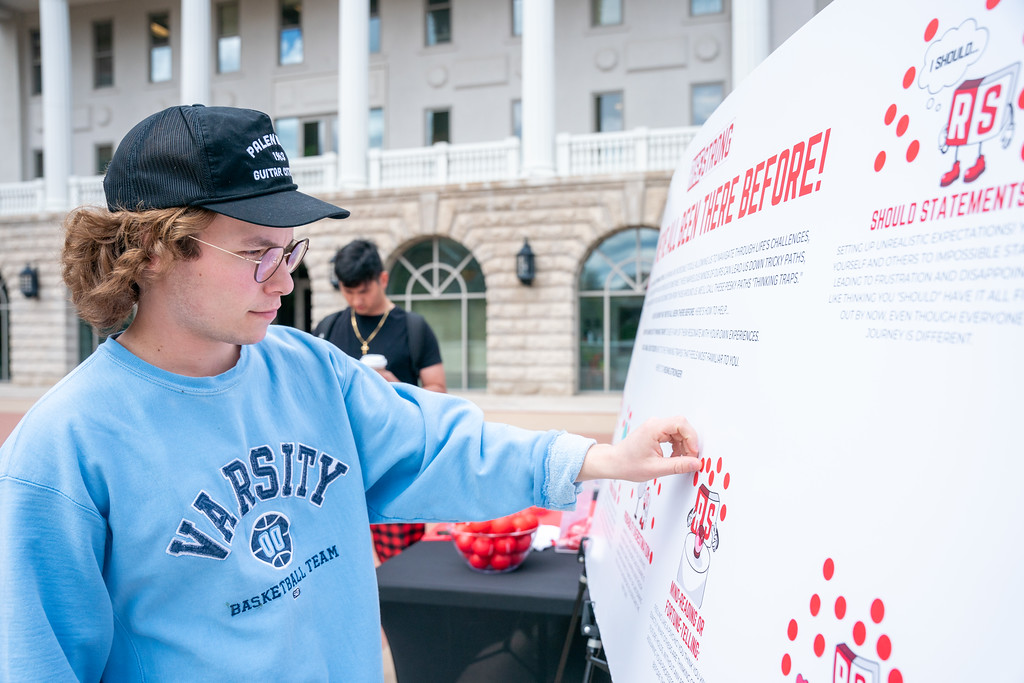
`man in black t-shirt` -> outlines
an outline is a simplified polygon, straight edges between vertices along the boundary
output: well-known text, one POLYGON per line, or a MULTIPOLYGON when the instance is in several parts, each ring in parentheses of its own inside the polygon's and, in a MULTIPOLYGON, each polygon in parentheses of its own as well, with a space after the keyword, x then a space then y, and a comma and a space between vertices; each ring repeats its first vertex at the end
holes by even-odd
MULTIPOLYGON (((314 334, 333 343, 350 356, 358 359, 367 354, 381 354, 388 360, 386 368, 378 370, 388 381, 415 384, 432 391, 446 393, 446 381, 437 338, 421 315, 398 308, 387 296, 386 291, 389 275, 384 269, 376 246, 369 241, 355 240, 339 250, 334 258, 334 270, 339 282, 339 287, 349 307, 325 318, 314 328, 314 334)), ((386 560, 423 536, 425 529, 423 524, 372 524, 375 550, 380 561, 386 560)))

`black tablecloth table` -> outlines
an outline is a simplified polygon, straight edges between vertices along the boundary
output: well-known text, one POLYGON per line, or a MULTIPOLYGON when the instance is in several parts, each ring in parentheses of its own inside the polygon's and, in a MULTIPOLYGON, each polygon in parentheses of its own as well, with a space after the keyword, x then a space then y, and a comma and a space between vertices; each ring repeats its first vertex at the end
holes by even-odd
MULTIPOLYGON (((553 682, 575 604, 582 567, 573 553, 557 553, 550 549, 532 552, 517 570, 501 574, 484 574, 471 570, 449 541, 421 541, 384 563, 377 571, 380 594, 382 623, 391 648, 398 683, 553 682)), ((586 641, 576 626, 563 680, 569 683, 581 682, 584 670, 586 641)))

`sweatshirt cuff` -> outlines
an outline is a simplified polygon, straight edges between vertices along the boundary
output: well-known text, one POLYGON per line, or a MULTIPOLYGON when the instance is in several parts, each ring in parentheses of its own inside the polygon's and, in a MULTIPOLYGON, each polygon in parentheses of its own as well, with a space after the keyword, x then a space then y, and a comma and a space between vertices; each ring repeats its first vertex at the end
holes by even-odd
POLYGON ((556 436, 549 447, 546 466, 547 472, 543 493, 545 501, 544 507, 553 510, 574 510, 577 497, 582 488, 582 484, 574 483, 581 469, 585 455, 589 449, 597 440, 563 432, 556 436))

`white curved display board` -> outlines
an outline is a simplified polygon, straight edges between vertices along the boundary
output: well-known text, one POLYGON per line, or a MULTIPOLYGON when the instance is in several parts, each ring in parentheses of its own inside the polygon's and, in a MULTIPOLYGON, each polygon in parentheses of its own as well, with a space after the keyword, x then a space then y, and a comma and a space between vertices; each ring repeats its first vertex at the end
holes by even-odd
POLYGON ((587 554, 588 584, 615 683, 690 682, 898 683, 916 681, 1024 681, 1020 650, 1024 629, 1024 76, 1024 3, 1017 0, 837 0, 783 45, 721 105, 689 148, 673 179, 625 389, 618 439, 648 416, 685 413, 701 434, 704 468, 696 476, 640 483, 602 482, 587 554))

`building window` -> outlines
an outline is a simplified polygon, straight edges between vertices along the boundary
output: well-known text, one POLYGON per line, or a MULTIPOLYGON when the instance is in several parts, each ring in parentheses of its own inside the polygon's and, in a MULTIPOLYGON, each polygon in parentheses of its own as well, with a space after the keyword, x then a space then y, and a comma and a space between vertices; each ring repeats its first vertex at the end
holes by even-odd
POLYGON ((31 30, 29 35, 31 74, 31 95, 38 95, 42 93, 41 47, 41 34, 39 30, 31 30))
POLYGON ((298 64, 303 62, 303 40, 301 24, 301 17, 302 11, 301 0, 281 0, 281 21, 279 53, 279 64, 284 65, 298 64))
POLYGON ((10 303, 6 283, 0 278, 0 381, 7 381, 11 379, 10 372, 10 303))
POLYGON ((724 0, 690 0, 690 12, 691 16, 698 16, 723 13, 724 8, 723 4, 724 0))
POLYGON ((586 260, 579 278, 579 318, 580 324, 579 387, 580 391, 619 391, 623 389, 642 310, 644 297, 657 246, 658 231, 651 228, 632 228, 615 234, 602 241, 586 260))
POLYGON ((336 151, 337 146, 334 134, 336 127, 336 118, 315 117, 307 118, 288 117, 275 120, 275 130, 281 144, 289 158, 293 159, 301 157, 318 156, 331 151, 336 151))
POLYGON ((107 167, 112 159, 114 148, 112 144, 98 144, 95 149, 95 159, 96 163, 95 167, 97 175, 104 175, 107 167))
POLYGON ((44 159, 43 150, 37 149, 32 151, 33 159, 33 175, 32 177, 36 179, 44 177, 44 159))
POLYGON ((172 50, 170 38, 170 28, 169 13, 164 12, 149 15, 150 54, 150 82, 156 83, 170 81, 172 77, 173 69, 172 50))
POLYGON ((425 143, 427 147, 439 142, 450 142, 450 111, 446 109, 442 110, 428 110, 426 113, 426 126, 425 143))
POLYGON ((239 30, 239 2, 227 2, 217 5, 217 67, 218 73, 228 73, 240 71, 241 55, 241 38, 239 30))
POLYGON ((381 29, 378 5, 378 0, 370 0, 369 7, 369 50, 371 54, 376 54, 380 52, 381 48, 380 44, 381 36, 380 31, 381 29))
POLYGON ((458 242, 442 237, 436 237, 411 246, 400 255, 389 271, 388 295, 397 305, 425 316, 438 339, 449 389, 486 389, 486 288, 482 271, 474 256, 458 242))
POLYGON ((692 125, 703 125, 724 98, 724 83, 712 83, 710 84, 695 84, 691 86, 691 117, 692 125))
POLYGON ((447 0, 426 0, 426 42, 428 46, 451 42, 451 2, 447 0))
POLYGON ((594 95, 595 132, 616 132, 624 130, 623 111, 623 92, 612 92, 594 95))
POLYGON ((368 122, 369 144, 369 148, 382 149, 384 145, 384 125, 383 108, 370 108, 368 122))
POLYGON ((521 100, 513 100, 512 105, 511 119, 512 127, 512 135, 521 139, 522 135, 522 104, 521 100))
POLYGON ((511 5, 512 27, 512 35, 517 37, 522 35, 522 0, 512 0, 511 5))
POLYGON ((93 23, 93 54, 94 88, 110 87, 114 84, 113 28, 113 22, 108 20, 93 23))
POLYGON ((592 18, 592 26, 600 26, 617 25, 622 24, 622 0, 591 0, 592 18))

